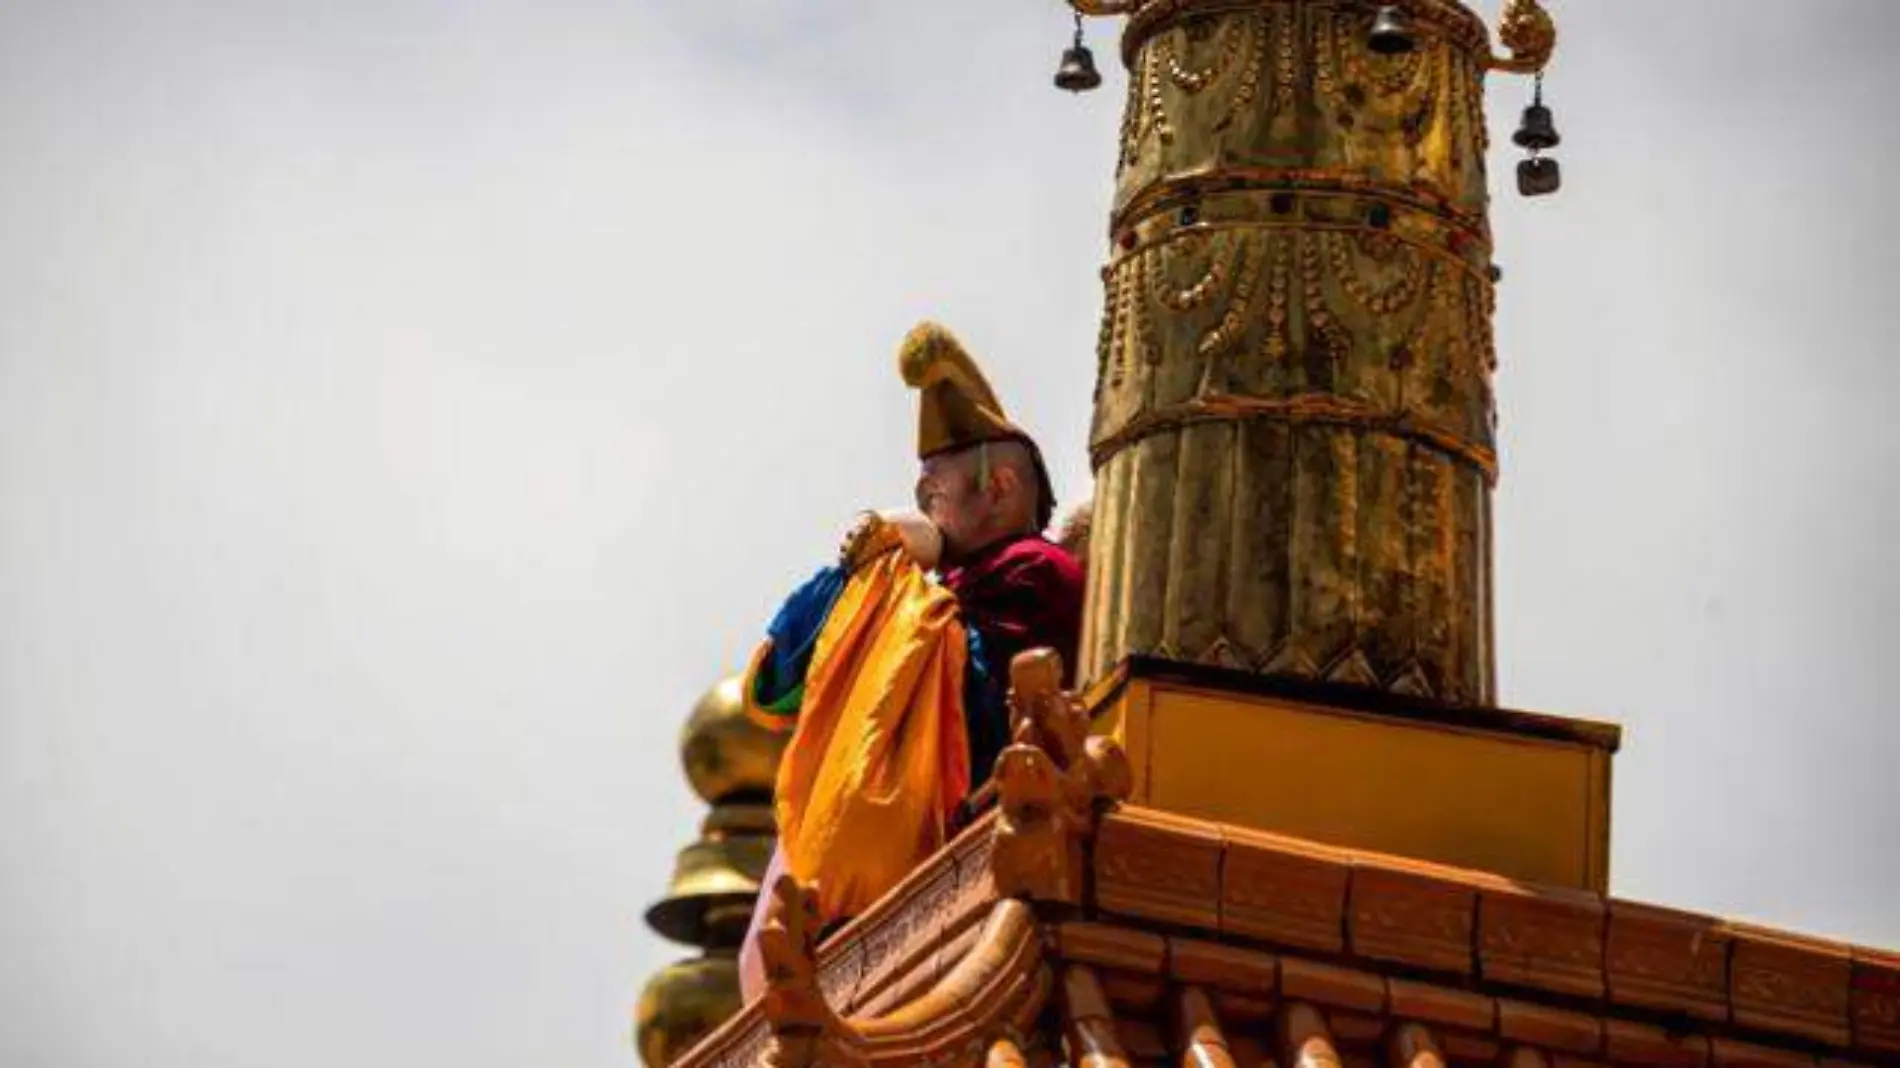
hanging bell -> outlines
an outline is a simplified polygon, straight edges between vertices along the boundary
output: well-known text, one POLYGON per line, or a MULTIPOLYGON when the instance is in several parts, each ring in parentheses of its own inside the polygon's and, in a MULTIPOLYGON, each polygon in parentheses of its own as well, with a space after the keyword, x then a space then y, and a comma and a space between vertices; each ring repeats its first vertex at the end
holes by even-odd
POLYGON ((1081 43, 1078 35, 1077 41, 1063 53, 1060 65, 1054 77, 1054 85, 1063 90, 1076 93, 1095 89, 1101 84, 1102 78, 1096 68, 1092 52, 1081 43))
POLYGON ((1555 126, 1552 111, 1540 101, 1529 105, 1524 111, 1520 127, 1513 136, 1514 144, 1534 152, 1540 152, 1559 146, 1561 138, 1555 126))
POLYGON ((1367 41, 1368 48, 1376 54, 1387 56, 1401 55, 1412 52, 1417 45, 1403 10, 1398 5, 1386 4, 1377 10, 1367 41))
POLYGON ((1560 190, 1562 183, 1561 170, 1557 160, 1541 156, 1534 156, 1519 163, 1517 171, 1518 187, 1521 194, 1526 197, 1535 197, 1553 194, 1560 190))

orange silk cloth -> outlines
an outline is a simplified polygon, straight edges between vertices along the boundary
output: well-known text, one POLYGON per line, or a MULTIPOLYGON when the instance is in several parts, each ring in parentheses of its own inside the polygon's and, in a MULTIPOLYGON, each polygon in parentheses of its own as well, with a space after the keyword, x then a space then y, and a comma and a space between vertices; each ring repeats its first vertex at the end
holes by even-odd
POLYGON ((896 550, 864 566, 846 583, 820 632, 807 675, 798 723, 780 765, 775 796, 780 845, 789 872, 804 886, 814 888, 824 922, 859 915, 945 842, 947 821, 969 789, 970 771, 962 695, 968 649, 955 595, 929 580, 905 552, 896 550))

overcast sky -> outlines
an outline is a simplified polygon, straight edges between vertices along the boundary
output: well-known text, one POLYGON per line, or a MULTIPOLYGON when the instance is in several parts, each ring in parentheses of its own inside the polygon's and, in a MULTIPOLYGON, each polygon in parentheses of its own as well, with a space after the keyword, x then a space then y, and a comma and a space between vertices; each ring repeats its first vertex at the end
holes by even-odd
MULTIPOLYGON (((1040 434, 1066 498, 1087 494, 1085 441, 1120 80, 1109 24, 1094 30, 1109 85, 1076 99, 1047 86, 1068 22, 1052 0, 922 2, 343 0, 325 4, 65 1, 0 4, 0 1058, 10 1068, 629 1067, 628 1010, 648 973, 679 955, 640 924, 702 813, 677 772, 677 728, 699 691, 737 665, 780 596, 828 555, 854 510, 908 497, 913 403, 893 374, 892 346, 917 317, 942 317, 978 350, 1012 412, 1040 434)), ((1900 947, 1900 554, 1892 547, 1900 485, 1896 171, 1900 9, 1892 0, 1567 0, 1548 94, 1565 135, 1563 196, 1529 203, 1499 185, 1502 484, 1497 495, 1500 675, 1505 704, 1620 721, 1613 880, 1617 893, 1900 947)), ((1507 180, 1524 83, 1503 78, 1491 90, 1495 176, 1507 180)))

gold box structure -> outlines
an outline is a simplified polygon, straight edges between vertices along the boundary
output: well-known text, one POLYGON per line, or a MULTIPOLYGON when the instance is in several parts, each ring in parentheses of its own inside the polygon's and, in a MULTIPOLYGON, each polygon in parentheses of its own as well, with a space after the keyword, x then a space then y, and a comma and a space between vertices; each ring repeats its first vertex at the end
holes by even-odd
POLYGON ((1099 733, 1115 736, 1127 751, 1135 780, 1130 802, 1182 815, 1347 847, 1493 872, 1508 878, 1599 892, 1607 892, 1611 765, 1621 732, 1613 725, 1491 708, 1436 705, 1349 687, 1312 684, 1140 658, 1126 662, 1087 696, 1099 733))

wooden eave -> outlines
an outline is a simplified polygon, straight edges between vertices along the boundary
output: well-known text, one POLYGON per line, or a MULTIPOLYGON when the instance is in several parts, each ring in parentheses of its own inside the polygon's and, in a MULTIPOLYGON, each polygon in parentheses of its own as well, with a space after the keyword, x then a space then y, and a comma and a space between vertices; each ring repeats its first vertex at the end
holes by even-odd
POLYGON ((1295 1068, 1438 1068, 1469 1061, 1533 1068, 1641 1065, 1662 1068, 1900 1068, 1900 955, 1576 890, 1323 844, 1126 805, 1126 760, 1108 740, 1086 738, 1081 702, 1068 698, 1019 719, 1018 740, 997 764, 998 805, 857 920, 817 947, 812 923, 796 922, 810 897, 788 879, 775 888, 770 991, 680 1060, 680 1068, 944 1065, 996 1068, 1074 1063, 1109 1068, 1165 1062, 1295 1068))

